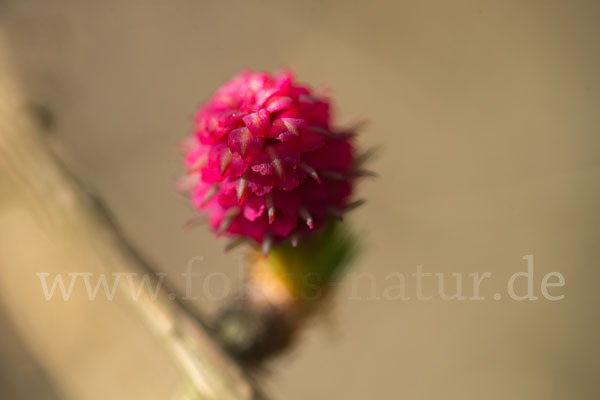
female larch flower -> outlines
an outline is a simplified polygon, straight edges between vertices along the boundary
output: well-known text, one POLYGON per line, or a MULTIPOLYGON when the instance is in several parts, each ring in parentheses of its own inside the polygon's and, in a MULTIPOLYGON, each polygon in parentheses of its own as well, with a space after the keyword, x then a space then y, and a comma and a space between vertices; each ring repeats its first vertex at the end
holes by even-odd
POLYGON ((352 144, 353 130, 337 130, 331 125, 331 101, 304 84, 297 83, 289 72, 274 74, 245 71, 221 87, 215 94, 196 114, 193 135, 188 139, 185 160, 187 171, 185 182, 194 206, 207 216, 210 227, 218 234, 252 240, 262 246, 265 252, 274 244, 288 238, 294 243, 303 235, 322 228, 330 216, 339 217, 354 204, 350 202, 354 179, 360 173, 354 170, 355 152, 352 144))

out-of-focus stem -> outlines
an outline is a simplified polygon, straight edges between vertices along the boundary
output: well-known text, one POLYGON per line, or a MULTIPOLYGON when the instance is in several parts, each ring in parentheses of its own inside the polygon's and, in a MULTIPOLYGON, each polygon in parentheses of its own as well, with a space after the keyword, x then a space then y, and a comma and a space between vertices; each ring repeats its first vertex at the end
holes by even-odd
MULTIPOLYGON (((119 297, 123 310, 133 318, 144 320, 147 331, 151 331, 159 348, 147 348, 148 352, 160 351, 169 355, 171 362, 183 376, 180 392, 174 398, 189 399, 241 400, 260 398, 258 392, 240 368, 223 353, 210 335, 187 309, 172 299, 172 293, 164 284, 156 295, 148 289, 157 287, 156 275, 148 272, 148 267, 110 223, 103 211, 85 190, 60 164, 49 149, 37 126, 32 122, 18 90, 0 61, 0 216, 5 223, 0 224, 0 237, 10 238, 15 228, 31 242, 23 244, 23 251, 12 246, 0 256, 0 273, 15 278, 11 269, 19 269, 30 251, 46 264, 40 265, 41 270, 51 270, 57 264, 55 271, 68 271, 64 265, 59 267, 56 260, 72 259, 75 268, 85 264, 86 272, 98 274, 131 273, 136 288, 143 288, 137 299, 132 294, 129 280, 121 280, 119 297), (141 276, 154 280, 151 285, 142 285, 141 276), (24 223, 16 221, 22 216, 24 223)), ((17 298, 22 293, 5 289, 0 299, 9 305, 25 333, 28 326, 36 323, 35 316, 24 316, 17 298)), ((0 285, 3 289, 11 287, 6 278, 0 285)), ((58 376, 60 372, 50 371, 49 376, 58 376)), ((33 274, 25 279, 39 280, 33 274)), ((40 293, 29 293, 29 299, 40 293)))

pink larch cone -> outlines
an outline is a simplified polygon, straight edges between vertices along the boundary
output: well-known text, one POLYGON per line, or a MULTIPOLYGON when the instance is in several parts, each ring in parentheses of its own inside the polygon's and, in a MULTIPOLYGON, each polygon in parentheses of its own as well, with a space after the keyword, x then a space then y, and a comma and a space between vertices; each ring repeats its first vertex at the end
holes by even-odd
POLYGON ((188 143, 186 159, 188 189, 194 206, 207 215, 210 226, 218 234, 251 239, 264 247, 288 238, 294 241, 300 236, 323 227, 329 215, 339 217, 348 206, 354 179, 352 169, 355 156, 351 141, 353 131, 335 131, 331 125, 329 99, 318 95, 309 87, 295 82, 290 73, 270 74, 245 71, 221 87, 210 101, 199 110, 195 118, 195 129, 188 143))

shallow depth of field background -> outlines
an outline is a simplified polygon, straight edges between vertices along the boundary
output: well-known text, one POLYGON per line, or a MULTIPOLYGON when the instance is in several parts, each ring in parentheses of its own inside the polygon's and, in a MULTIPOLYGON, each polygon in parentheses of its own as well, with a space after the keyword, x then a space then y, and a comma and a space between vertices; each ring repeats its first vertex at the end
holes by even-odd
MULTIPOLYGON (((597 399, 600 368, 599 273, 600 173, 600 4, 596 1, 294 1, 42 1, 0 0, 0 34, 10 50, 11 62, 33 108, 43 110, 49 130, 63 146, 66 162, 104 197, 131 240, 183 290, 182 270, 193 256, 205 257, 195 268, 206 273, 221 271, 237 280, 239 251, 223 255, 223 244, 203 228, 185 232, 181 226, 193 212, 172 187, 183 170, 177 144, 190 130, 193 111, 225 80, 245 67, 269 71, 284 67, 295 68, 298 79, 328 90, 337 102, 337 119, 341 124, 363 119, 370 121, 359 140, 364 147, 381 145, 382 153, 371 165, 381 178, 363 183, 359 195, 369 201, 348 220, 364 236, 365 250, 351 273, 372 273, 372 281, 359 275, 356 289, 346 278, 324 314, 312 320, 294 349, 270 365, 261 381, 275 400, 314 399, 597 399), (407 301, 383 299, 391 273, 400 272, 409 277, 419 264, 428 272, 491 272, 494 277, 481 287, 486 301, 407 301), (536 302, 508 300, 505 288, 509 276, 527 267, 521 256, 534 254, 536 302), (562 272, 567 286, 553 290, 567 297, 554 303, 541 298, 540 283, 544 273, 562 272), (491 298, 497 291, 505 296, 497 302, 491 298)), ((44 384, 27 382, 37 364, 17 351, 23 344, 0 311, 0 389, 12 399, 42 399, 44 384)), ((144 370, 131 369, 130 376, 114 376, 110 363, 85 363, 118 400, 119 385, 125 386, 144 370)), ((89 336, 89 350, 70 355, 75 363, 94 354, 116 351, 109 342, 89 336)), ((199 281, 197 306, 210 312, 226 301, 208 299, 199 281)), ((165 387, 169 382, 148 378, 146 398, 152 399, 153 385, 165 387)), ((224 290, 216 279, 211 293, 224 290)), ((409 280, 408 295, 415 294, 409 280)), ((57 323, 68 324, 72 315, 57 323)))

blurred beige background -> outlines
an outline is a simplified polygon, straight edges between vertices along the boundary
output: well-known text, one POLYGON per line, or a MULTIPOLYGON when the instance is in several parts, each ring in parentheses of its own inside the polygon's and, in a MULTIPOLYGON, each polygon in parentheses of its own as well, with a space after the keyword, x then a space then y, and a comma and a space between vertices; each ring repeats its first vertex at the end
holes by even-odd
MULTIPOLYGON (((361 137, 362 146, 382 145, 383 150, 372 166, 382 177, 359 188, 369 202, 352 216, 351 223, 365 235, 366 248, 353 273, 372 272, 377 294, 371 297, 368 279, 343 281, 331 310, 313 321, 293 351, 271 364, 261 380, 274 399, 384 398, 431 399, 599 399, 597 379, 600 372, 599 266, 600 186, 600 4, 596 1, 296 1, 40 1, 0 0, 0 28, 9 43, 12 61, 31 103, 52 115, 49 129, 65 147, 68 163, 106 199, 129 237, 183 289, 180 273, 195 255, 205 256, 199 269, 237 275, 239 253, 222 254, 223 244, 202 228, 187 233, 181 225, 193 212, 172 188, 182 169, 177 144, 189 132, 193 110, 224 81, 244 67, 268 70, 292 66, 300 80, 330 89, 337 102, 339 122, 367 119, 371 122, 361 137), (419 264, 428 272, 492 272, 492 278, 482 286, 485 301, 387 300, 381 296, 393 272, 411 275, 419 264), (521 256, 534 254, 536 296, 544 273, 555 271, 565 275, 566 286, 552 291, 567 296, 562 301, 516 301, 505 298, 507 278, 527 267, 521 256), (491 299, 494 292, 505 294, 499 302, 491 299)), ((222 303, 198 294, 197 306, 212 311, 222 303)))

